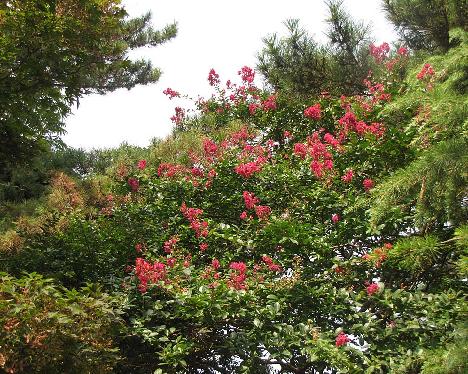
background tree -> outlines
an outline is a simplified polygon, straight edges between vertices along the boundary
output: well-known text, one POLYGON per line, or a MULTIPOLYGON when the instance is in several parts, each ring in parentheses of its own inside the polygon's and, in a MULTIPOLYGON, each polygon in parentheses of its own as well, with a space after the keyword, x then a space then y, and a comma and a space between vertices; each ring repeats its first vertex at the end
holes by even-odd
POLYGON ((9 180, 11 176, 11 167, 28 160, 33 155, 50 148, 51 144, 58 141, 58 137, 64 130, 63 120, 74 103, 78 103, 81 96, 91 93, 106 93, 122 87, 129 89, 136 85, 157 82, 161 72, 147 60, 131 60, 128 55, 129 50, 145 46, 156 46, 176 36, 176 25, 172 24, 159 31, 151 28, 151 13, 135 18, 129 18, 119 0, 13 0, 0 3, 0 180, 9 180))
POLYGON ((329 15, 327 19, 328 29, 326 33, 329 40, 327 44, 321 45, 313 40, 299 24, 299 20, 289 20, 285 22, 288 32, 288 37, 280 38, 277 34, 264 38, 264 48, 258 55, 258 63, 257 68, 273 88, 304 96, 311 95, 317 95, 324 91, 349 95, 364 92, 366 88, 363 83, 371 67, 371 58, 369 53, 370 33, 369 27, 360 22, 354 21, 344 9, 341 1, 327 1, 329 15))
POLYGON ((388 18, 394 25, 405 44, 415 50, 423 49, 430 50, 434 48, 441 48, 444 52, 450 48, 449 31, 451 28, 458 27, 466 28, 468 16, 468 5, 466 0, 383 0, 383 6, 388 18))

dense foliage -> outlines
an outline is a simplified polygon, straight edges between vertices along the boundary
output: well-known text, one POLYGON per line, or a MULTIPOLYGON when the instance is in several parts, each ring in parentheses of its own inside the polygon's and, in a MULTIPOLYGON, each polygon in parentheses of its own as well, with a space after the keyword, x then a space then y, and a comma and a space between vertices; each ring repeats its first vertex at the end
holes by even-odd
POLYGON ((13 0, 0 2, 0 183, 11 184, 18 163, 25 163, 29 168, 31 158, 42 151, 47 151, 64 131, 63 119, 85 93, 105 93, 123 87, 129 89, 138 84, 145 84, 157 81, 161 72, 152 66, 151 62, 143 59, 135 61, 129 58, 128 53, 135 48, 160 45, 176 35, 176 24, 169 25, 160 31, 154 30, 150 24, 151 14, 135 18, 129 18, 119 0, 26 0, 13 0))
MULTIPOLYGON (((386 373, 459 374, 467 372, 467 319, 466 286, 468 271, 467 180, 466 31, 450 30, 454 46, 441 55, 414 54, 404 46, 371 45, 366 48, 373 68, 357 94, 292 92, 290 88, 273 92, 257 87, 254 70, 244 66, 238 72, 239 80, 224 83, 213 68, 207 78, 215 93, 208 99, 197 98, 194 112, 176 106, 173 135, 146 148, 123 146, 116 150, 74 153, 77 162, 60 162, 47 191, 32 214, 4 222, 0 248, 0 342, 0 369, 6 372, 73 373, 386 373)), ((163 91, 172 101, 188 98, 169 87, 163 91)))

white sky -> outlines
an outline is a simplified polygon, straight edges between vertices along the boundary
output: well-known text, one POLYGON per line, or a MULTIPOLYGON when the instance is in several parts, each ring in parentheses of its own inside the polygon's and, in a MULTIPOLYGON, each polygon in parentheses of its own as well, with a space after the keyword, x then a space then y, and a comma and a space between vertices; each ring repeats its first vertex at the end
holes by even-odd
MULTIPOLYGON (((219 73, 222 82, 228 80, 237 81, 237 71, 244 65, 255 67, 256 55, 262 48, 262 38, 275 32, 284 35, 285 29, 282 23, 286 18, 299 18, 303 27, 318 40, 324 40, 326 9, 323 0, 289 0, 285 1, 247 0, 226 1, 206 0, 164 0, 123 0, 129 16, 137 16, 149 10, 153 12, 153 23, 157 29, 176 20, 178 24, 178 34, 176 38, 158 47, 141 49, 135 55, 151 59, 164 73, 157 84, 136 87, 130 91, 123 89, 104 95, 91 95, 80 99, 80 105, 66 121, 66 134, 63 139, 68 145, 87 149, 113 147, 125 142, 136 145, 147 146, 153 137, 164 137, 170 133, 172 125, 170 120, 178 99, 170 101, 162 92, 167 87, 192 96, 209 96, 211 92, 207 80, 209 70, 213 68, 219 73)), ((396 40, 392 27, 385 19, 381 9, 381 0, 345 0, 344 5, 353 17, 371 24, 376 42, 396 40)))

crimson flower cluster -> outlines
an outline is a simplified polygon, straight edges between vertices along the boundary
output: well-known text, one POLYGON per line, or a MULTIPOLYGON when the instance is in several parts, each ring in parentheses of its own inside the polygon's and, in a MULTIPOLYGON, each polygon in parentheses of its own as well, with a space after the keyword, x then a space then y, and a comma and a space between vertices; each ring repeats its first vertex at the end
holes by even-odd
POLYGON ((174 98, 175 97, 180 97, 180 93, 170 88, 168 88, 163 91, 163 94, 167 95, 169 98, 170 99, 174 98))
POLYGON ((320 103, 318 103, 314 105, 309 107, 304 110, 304 115, 308 118, 316 120, 320 120, 321 118, 321 107, 320 103))
POLYGON ((148 285, 152 284, 156 284, 162 281, 167 282, 167 275, 166 268, 165 264, 160 262, 156 262, 152 264, 148 262, 142 258, 136 258, 135 273, 140 282, 138 288, 143 293, 147 291, 148 285))
POLYGON ((386 59, 390 50, 390 47, 388 43, 384 42, 379 46, 374 45, 373 43, 369 45, 370 53, 378 64, 379 63, 386 59))
MULTIPOLYGON (((271 209, 269 206, 261 205, 256 205, 261 201, 252 193, 244 190, 243 194, 244 202, 247 210, 254 209, 257 216, 260 220, 267 220, 271 213, 271 209)), ((248 217, 247 211, 243 211, 240 216, 241 219, 244 220, 248 217)))
POLYGON ((335 345, 338 347, 340 347, 347 344, 350 340, 348 336, 344 332, 340 332, 340 334, 336 337, 335 341, 335 345))
POLYGON ((184 202, 180 209, 184 216, 189 222, 191 227, 195 232, 197 238, 202 237, 208 237, 208 222, 200 220, 199 218, 203 213, 203 209, 193 208, 188 208, 184 202))
POLYGON ((421 70, 417 75, 417 79, 419 80, 423 80, 427 77, 430 77, 434 75, 435 73, 434 69, 433 68, 430 64, 426 63, 421 70))
POLYGON ((233 288, 237 290, 242 290, 246 288, 246 284, 245 284, 247 276, 246 271, 247 271, 247 267, 245 263, 243 262, 232 262, 229 267, 232 270, 230 274, 230 278, 228 282, 228 286, 233 288))

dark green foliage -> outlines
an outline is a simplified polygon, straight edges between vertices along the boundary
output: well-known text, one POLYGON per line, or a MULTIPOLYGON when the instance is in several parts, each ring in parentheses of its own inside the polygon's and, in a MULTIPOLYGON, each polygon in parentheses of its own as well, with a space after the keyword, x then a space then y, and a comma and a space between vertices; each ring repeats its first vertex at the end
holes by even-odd
POLYGON ((383 6, 388 18, 394 25, 404 43, 414 50, 424 49, 430 51, 439 48, 443 51, 447 51, 451 47, 449 33, 450 29, 457 27, 461 27, 466 29, 468 16, 468 5, 466 0, 383 0, 383 6))
POLYGON ((138 84, 152 83, 158 80, 160 73, 148 60, 133 61, 127 56, 130 50, 144 46, 153 46, 163 43, 176 35, 176 25, 170 25, 158 32, 150 26, 150 14, 130 20, 118 1, 81 0, 77 2, 68 0, 16 0, 0 3, 0 175, 6 169, 33 156, 42 150, 47 150, 49 143, 55 141, 57 136, 63 133, 63 118, 69 113, 71 105, 78 102, 80 97, 89 93, 104 93, 123 87, 129 89, 138 84))
POLYGON ((366 77, 371 67, 371 59, 369 53, 370 36, 369 27, 359 22, 354 21, 343 9, 342 1, 327 1, 329 16, 326 21, 328 25, 327 35, 330 43, 321 46, 309 36, 306 30, 299 26, 299 20, 289 20, 285 22, 288 32, 288 37, 280 38, 277 34, 264 38, 264 48, 258 55, 258 69, 263 75, 271 86, 291 95, 317 95, 324 91, 347 95, 365 92, 363 81, 366 77))

